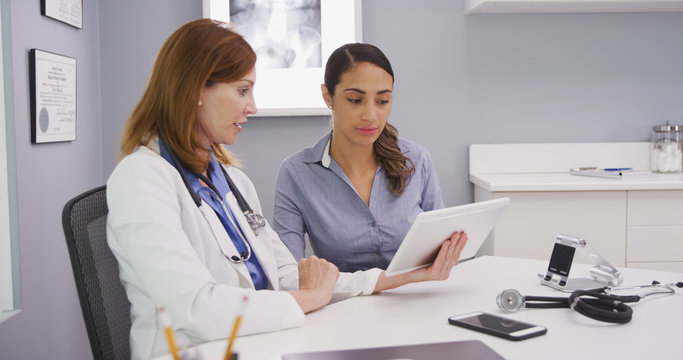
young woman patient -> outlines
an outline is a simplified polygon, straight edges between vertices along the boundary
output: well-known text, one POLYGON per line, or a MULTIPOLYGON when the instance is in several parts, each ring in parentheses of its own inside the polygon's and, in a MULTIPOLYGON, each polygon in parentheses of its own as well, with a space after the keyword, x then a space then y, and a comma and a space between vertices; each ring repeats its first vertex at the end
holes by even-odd
MULTIPOLYGON (((323 99, 332 112, 332 132, 327 134, 312 147, 300 151, 286 159, 282 164, 277 179, 274 214, 274 228, 297 260, 303 258, 305 253, 305 234, 309 238, 314 254, 339 266, 340 271, 354 271, 375 268, 386 269, 413 221, 418 213, 444 207, 442 196, 430 155, 425 148, 413 142, 398 137, 396 128, 387 122, 391 110, 394 76, 389 60, 376 46, 361 43, 343 45, 331 54, 325 68, 324 83, 321 87, 323 99)), ((454 241, 461 234, 454 234, 454 241)))

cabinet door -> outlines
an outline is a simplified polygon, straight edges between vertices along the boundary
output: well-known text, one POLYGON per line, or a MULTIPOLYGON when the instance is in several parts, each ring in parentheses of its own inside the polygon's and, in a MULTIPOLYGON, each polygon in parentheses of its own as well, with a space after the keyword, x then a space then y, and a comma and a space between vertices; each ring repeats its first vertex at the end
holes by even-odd
MULTIPOLYGON (((503 256, 549 260, 557 233, 583 238, 614 266, 625 266, 626 222, 626 206, 627 196, 626 191, 582 191, 560 192, 501 192, 491 193, 475 186, 475 202, 489 198, 510 197, 511 202, 496 225, 482 253, 503 256)), ((592 263, 581 251, 576 251, 575 262, 592 263)))
POLYGON ((645 269, 654 270, 674 272, 679 272, 683 273, 683 262, 628 262, 626 267, 633 268, 645 269))
POLYGON ((629 191, 628 196, 627 257, 628 266, 673 271, 683 271, 683 190, 662 190, 660 191, 629 191))
POLYGON ((628 226, 627 257, 627 262, 656 262, 660 261, 667 262, 683 262, 683 226, 628 226))
POLYGON ((655 191, 628 191, 628 226, 635 226, 672 225, 683 225, 683 190, 659 190, 655 191))

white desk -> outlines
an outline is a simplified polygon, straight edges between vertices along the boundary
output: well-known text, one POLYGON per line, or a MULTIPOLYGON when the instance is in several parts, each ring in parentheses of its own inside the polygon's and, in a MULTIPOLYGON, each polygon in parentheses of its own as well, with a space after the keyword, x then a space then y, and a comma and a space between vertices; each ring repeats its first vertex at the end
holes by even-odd
MULTIPOLYGON (((653 296, 633 305, 634 315, 630 324, 616 325, 599 322, 585 317, 568 309, 525 309, 516 313, 502 315, 548 327, 548 334, 519 342, 510 341, 450 325, 446 322, 449 316, 478 310, 500 314, 495 301, 496 295, 506 288, 515 288, 525 295, 565 296, 564 294, 539 284, 537 274, 546 272, 547 261, 485 256, 455 267, 448 281, 413 284, 370 296, 357 297, 333 304, 308 315, 305 326, 282 331, 241 337, 236 339, 235 350, 240 353, 240 360, 275 360, 285 353, 386 346, 477 339, 481 340, 507 359, 597 359, 602 358, 625 359, 683 359, 683 347, 679 346, 683 335, 683 290, 679 289, 676 295, 653 296)), ((630 268, 622 269, 625 275, 625 285, 643 285, 655 280, 666 282, 683 281, 683 274, 630 268)), ((206 360, 222 358, 226 348, 226 340, 199 345, 198 349, 206 360)), ((588 265, 574 264, 570 277, 588 277, 588 265)), ((168 356, 159 359, 172 359, 168 356)))

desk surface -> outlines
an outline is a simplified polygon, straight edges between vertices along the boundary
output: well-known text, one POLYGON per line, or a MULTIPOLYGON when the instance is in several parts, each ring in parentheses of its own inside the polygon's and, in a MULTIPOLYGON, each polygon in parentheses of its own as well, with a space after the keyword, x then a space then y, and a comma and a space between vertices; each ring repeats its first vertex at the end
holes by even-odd
MULTIPOLYGON (((683 290, 674 295, 651 296, 633 305, 634 315, 630 323, 622 325, 607 324, 587 318, 568 309, 527 309, 511 314, 503 314, 496 306, 495 298, 504 289, 515 288, 525 295, 565 296, 565 294, 539 284, 537 273, 545 273, 547 261, 484 256, 455 267, 449 279, 445 281, 413 284, 377 294, 353 298, 329 305, 308 315, 304 326, 277 332, 238 337, 234 346, 241 360, 279 360, 284 353, 400 345, 476 339, 481 340, 507 359, 573 359, 577 358, 654 359, 683 359, 683 348, 680 344, 683 332, 683 290), (510 341, 449 325, 447 317, 472 311, 484 311, 548 327, 547 335, 518 342, 510 341)), ((624 286, 642 285, 658 279, 661 283, 683 281, 683 273, 630 269, 621 269, 625 276, 624 286)), ((196 347, 206 360, 222 358, 226 347, 226 341, 216 341, 196 347)), ((588 277, 588 264, 574 264, 570 278, 588 277)), ((159 359, 172 359, 168 356, 159 359)))

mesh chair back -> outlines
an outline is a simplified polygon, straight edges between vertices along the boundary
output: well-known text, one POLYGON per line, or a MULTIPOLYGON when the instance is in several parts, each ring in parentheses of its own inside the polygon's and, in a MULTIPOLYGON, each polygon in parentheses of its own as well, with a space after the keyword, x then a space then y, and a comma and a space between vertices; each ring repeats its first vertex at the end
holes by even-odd
POLYGON ((94 359, 130 359, 129 337, 131 325, 130 314, 130 304, 126 296, 125 290, 119 278, 118 264, 107 243, 106 236, 106 222, 108 211, 106 200, 106 187, 102 186, 86 192, 73 198, 65 205, 62 216, 62 221, 78 294, 94 359))

